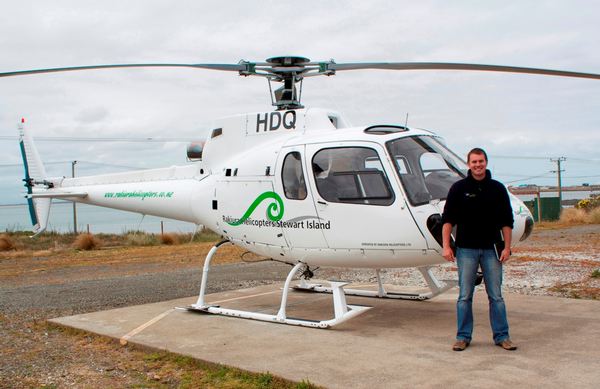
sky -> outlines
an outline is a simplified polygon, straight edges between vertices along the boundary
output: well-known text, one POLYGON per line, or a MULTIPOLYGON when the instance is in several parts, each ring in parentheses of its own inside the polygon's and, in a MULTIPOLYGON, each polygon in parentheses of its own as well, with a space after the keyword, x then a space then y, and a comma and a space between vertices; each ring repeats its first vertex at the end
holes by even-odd
MULTIPOLYGON (((242 59, 258 63, 275 56, 294 55, 318 61, 333 59, 338 63, 373 62, 450 62, 504 65, 600 73, 600 3, 592 1, 513 1, 491 2, 455 1, 202 1, 61 1, 45 2, 24 0, 0 5, 0 72, 59 67, 132 63, 236 63, 242 59)), ((0 191, 0 204, 22 204, 23 170, 17 139, 17 125, 23 117, 35 140, 38 149, 50 176, 71 176, 73 160, 77 176, 186 164, 186 142, 204 139, 213 119, 248 112, 271 111, 267 80, 256 77, 240 77, 235 73, 182 68, 97 70, 0 78, 0 174, 4 179, 0 191), (154 139, 150 141, 114 142, 118 138, 154 139)), ((309 107, 321 107, 341 111, 353 125, 404 124, 408 113, 408 127, 425 128, 443 137, 450 148, 462 156, 475 146, 486 149, 493 177, 509 185, 557 185, 557 164, 551 159, 566 158, 561 164, 563 186, 600 182, 600 81, 533 75, 454 71, 398 71, 362 70, 339 72, 333 77, 308 78, 303 85, 302 103, 309 107)))

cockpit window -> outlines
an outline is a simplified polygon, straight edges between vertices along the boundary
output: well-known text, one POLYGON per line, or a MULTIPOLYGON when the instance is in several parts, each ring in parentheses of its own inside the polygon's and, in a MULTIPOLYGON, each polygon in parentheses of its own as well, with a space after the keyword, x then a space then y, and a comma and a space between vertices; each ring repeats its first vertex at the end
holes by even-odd
POLYGON ((436 139, 430 136, 415 136, 397 139, 386 143, 389 152, 395 162, 395 166, 407 196, 412 205, 421 205, 427 203, 431 200, 438 199, 442 200, 446 199, 448 191, 453 183, 466 176, 468 168, 463 161, 444 146, 436 139))
POLYGON ((315 180, 319 194, 325 200, 331 202, 378 205, 391 205, 395 200, 387 178, 383 170, 381 162, 375 150, 362 147, 346 147, 342 148, 329 148, 318 151, 313 158, 312 163, 315 180))
POLYGON ((292 152, 287 154, 284 161, 282 171, 282 181, 285 195, 287 199, 304 200, 307 195, 306 185, 302 169, 301 156, 299 152, 292 152))

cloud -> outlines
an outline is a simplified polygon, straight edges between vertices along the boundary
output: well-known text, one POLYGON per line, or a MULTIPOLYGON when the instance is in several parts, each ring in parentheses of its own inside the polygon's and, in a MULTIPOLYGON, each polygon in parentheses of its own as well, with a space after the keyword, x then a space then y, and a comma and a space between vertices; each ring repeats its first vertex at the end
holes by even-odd
POLYGON ((106 108, 102 107, 95 107, 91 108, 87 108, 80 111, 75 117, 75 121, 83 123, 92 123, 101 121, 106 118, 109 114, 106 108))

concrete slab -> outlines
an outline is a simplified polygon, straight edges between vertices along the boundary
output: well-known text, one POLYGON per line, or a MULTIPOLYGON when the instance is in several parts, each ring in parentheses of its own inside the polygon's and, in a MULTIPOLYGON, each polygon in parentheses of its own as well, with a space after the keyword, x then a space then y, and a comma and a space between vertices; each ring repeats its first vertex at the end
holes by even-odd
MULTIPOLYGON (((509 294, 505 295, 512 340, 518 344, 518 351, 507 351, 494 345, 488 319, 487 298, 484 292, 476 292, 474 303, 475 321, 474 341, 464 352, 451 351, 456 329, 455 306, 457 294, 452 291, 429 301, 400 301, 347 296, 348 303, 375 306, 371 310, 345 323, 328 330, 298 327, 177 310, 173 308, 196 302, 196 297, 54 319, 52 322, 148 347, 167 350, 210 362, 232 366, 255 372, 268 372, 296 381, 308 380, 312 383, 329 388, 405 388, 426 387, 563 388, 567 387, 597 388, 600 382, 600 302, 509 294)), ((282 284, 208 295, 206 299, 208 303, 220 302, 222 307, 274 313, 278 311, 282 284)), ((288 317, 323 320, 334 317, 331 295, 291 291, 289 298, 288 317)), ((408 292, 416 290, 395 286, 385 286, 388 291, 408 292)))

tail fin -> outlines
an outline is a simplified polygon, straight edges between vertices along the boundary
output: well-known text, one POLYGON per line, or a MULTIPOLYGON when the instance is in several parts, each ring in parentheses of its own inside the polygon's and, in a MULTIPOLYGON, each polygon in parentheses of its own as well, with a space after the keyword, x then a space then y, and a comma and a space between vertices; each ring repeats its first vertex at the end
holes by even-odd
POLYGON ((27 198, 31 220, 36 233, 33 237, 37 236, 47 228, 49 218, 49 214, 52 200, 51 198, 42 198, 34 200, 31 195, 33 195, 33 190, 36 184, 44 184, 47 177, 46 173, 32 138, 24 126, 24 118, 18 127, 20 135, 19 142, 24 164, 25 176, 24 180, 27 191, 27 198))

